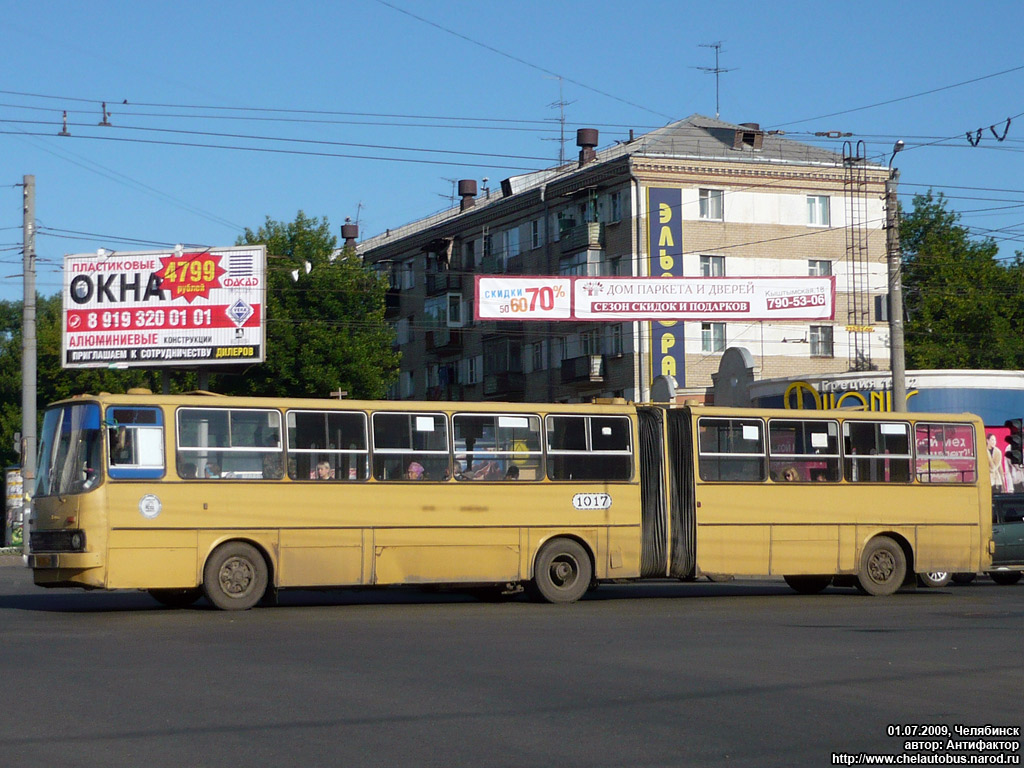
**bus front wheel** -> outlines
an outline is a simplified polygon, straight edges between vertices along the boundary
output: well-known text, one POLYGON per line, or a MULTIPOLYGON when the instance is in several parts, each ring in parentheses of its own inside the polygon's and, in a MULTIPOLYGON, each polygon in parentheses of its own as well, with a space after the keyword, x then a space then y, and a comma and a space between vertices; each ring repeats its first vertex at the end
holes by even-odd
POLYGON ((906 556, 899 544, 889 537, 880 536, 871 540, 866 547, 861 559, 861 566, 857 575, 858 583, 862 590, 871 596, 886 596, 895 593, 902 585, 906 576, 907 568, 906 556))
POLYGON ((550 603, 568 603, 577 601, 589 590, 592 579, 593 570, 589 555, 579 543, 564 537, 549 542, 542 547, 535 562, 532 591, 541 598, 550 603))
POLYGON ((266 563, 261 554, 251 545, 241 542, 232 542, 223 545, 214 551, 208 560, 204 569, 203 591, 210 602, 222 610, 247 610, 260 601, 266 591, 268 583, 268 571, 266 563))

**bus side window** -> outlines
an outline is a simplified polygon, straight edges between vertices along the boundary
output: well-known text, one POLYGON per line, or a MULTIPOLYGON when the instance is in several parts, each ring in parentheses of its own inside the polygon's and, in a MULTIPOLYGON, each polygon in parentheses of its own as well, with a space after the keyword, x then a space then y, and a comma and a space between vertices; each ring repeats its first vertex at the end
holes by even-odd
POLYGON ((838 482, 840 478, 840 456, 838 434, 838 421, 822 420, 772 419, 769 423, 769 473, 772 480, 784 482, 838 482))
POLYGON ((108 443, 109 477, 117 479, 154 479, 162 477, 165 469, 163 415, 159 408, 149 407, 124 407, 114 406, 107 409, 106 420, 108 443))
POLYGON ((630 480, 633 472, 632 422, 629 418, 617 416, 597 416, 551 415, 546 418, 548 453, 547 475, 552 480, 594 481, 599 480, 630 480))
POLYGON ((443 481, 448 479, 451 465, 447 417, 441 413, 379 412, 372 413, 373 477, 379 481, 416 481, 420 480, 443 481), (414 472, 408 470, 413 465, 414 472))
POLYGON ((287 414, 288 448, 288 474, 291 479, 307 481, 349 481, 366 480, 368 476, 368 437, 367 418, 364 413, 328 410, 320 411, 290 410, 287 414))
POLYGON ((900 422, 890 423, 858 421, 848 420, 843 423, 844 451, 844 477, 849 482, 869 482, 873 483, 896 482, 906 483, 912 480, 909 424, 900 422))
POLYGON ((763 423, 758 419, 738 419, 703 417, 698 420, 699 474, 702 481, 744 482, 760 482, 766 479, 764 434, 763 423))

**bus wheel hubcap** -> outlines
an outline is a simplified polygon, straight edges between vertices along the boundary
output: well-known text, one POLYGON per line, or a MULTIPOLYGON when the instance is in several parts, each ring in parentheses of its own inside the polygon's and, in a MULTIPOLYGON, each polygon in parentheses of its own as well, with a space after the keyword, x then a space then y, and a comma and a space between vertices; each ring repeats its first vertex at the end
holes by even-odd
POLYGON ((576 570, 572 561, 560 560, 552 563, 550 570, 552 580, 554 584, 560 587, 564 587, 570 585, 575 579, 576 570))
POLYGON ((220 570, 220 583, 225 593, 234 596, 242 595, 250 588, 255 578, 255 573, 251 565, 247 560, 235 557, 225 561, 220 570))
POLYGON ((891 578, 896 569, 895 561, 891 554, 887 552, 878 552, 872 558, 869 564, 869 574, 872 579, 877 582, 884 582, 891 578))

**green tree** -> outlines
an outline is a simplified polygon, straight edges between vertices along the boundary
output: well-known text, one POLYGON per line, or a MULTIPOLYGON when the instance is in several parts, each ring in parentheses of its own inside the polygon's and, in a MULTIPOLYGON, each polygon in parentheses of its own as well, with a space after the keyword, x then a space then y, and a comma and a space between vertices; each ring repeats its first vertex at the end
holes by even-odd
POLYGON ((900 234, 903 257, 904 296, 907 318, 905 329, 907 367, 919 369, 936 368, 1018 369, 1024 367, 1024 341, 1022 335, 1024 284, 1024 265, 1020 252, 1012 263, 1005 264, 998 260, 998 246, 990 238, 975 240, 960 222, 959 214, 948 210, 946 198, 930 192, 915 196, 912 211, 901 221, 900 234))
POLYGON ((248 369, 244 375, 220 375, 215 378, 216 390, 227 394, 324 397, 336 389, 346 390, 351 398, 384 398, 388 386, 397 378, 399 355, 393 349, 394 333, 384 318, 386 281, 363 263, 351 248, 338 252, 327 219, 310 218, 300 211, 294 222, 286 223, 268 219, 258 231, 247 230, 237 244, 266 244, 268 253, 266 312, 266 363, 248 369))

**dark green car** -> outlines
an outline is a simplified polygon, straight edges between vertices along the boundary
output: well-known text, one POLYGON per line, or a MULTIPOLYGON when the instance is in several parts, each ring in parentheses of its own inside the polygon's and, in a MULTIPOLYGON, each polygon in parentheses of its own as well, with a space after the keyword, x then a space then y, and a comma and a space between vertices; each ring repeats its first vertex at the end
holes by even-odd
MULTIPOLYGON (((987 573, 997 584, 1010 585, 1017 583, 1022 577, 1024 570, 1024 493, 993 494, 993 537, 995 544, 992 567, 987 573)), ((968 583, 975 578, 975 574, 959 573, 952 576, 955 582, 963 584, 968 583)))

